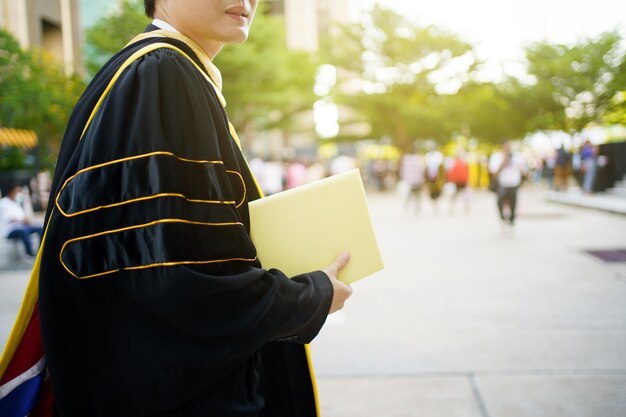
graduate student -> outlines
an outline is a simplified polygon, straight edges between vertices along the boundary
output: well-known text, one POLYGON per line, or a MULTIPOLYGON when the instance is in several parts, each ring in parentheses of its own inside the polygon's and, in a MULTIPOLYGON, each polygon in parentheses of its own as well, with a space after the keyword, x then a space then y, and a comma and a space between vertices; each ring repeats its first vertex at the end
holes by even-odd
POLYGON ((346 253, 325 269, 290 278, 258 259, 250 237, 248 202, 261 197, 224 108, 220 73, 211 61, 225 44, 245 42, 258 0, 145 0, 146 12, 154 22, 102 67, 75 107, 64 138, 52 188, 45 235, 33 277, 39 284, 39 300, 30 288, 19 320, 26 327, 12 336, 0 366, 0 415, 57 415, 63 417, 227 416, 310 417, 318 415, 313 375, 306 345, 318 334, 328 314, 340 309, 353 290, 335 277, 350 259, 346 253), (23 381, 40 384, 33 391, 34 404, 25 405, 23 381), (36 346, 44 345, 28 357, 23 345, 36 346))

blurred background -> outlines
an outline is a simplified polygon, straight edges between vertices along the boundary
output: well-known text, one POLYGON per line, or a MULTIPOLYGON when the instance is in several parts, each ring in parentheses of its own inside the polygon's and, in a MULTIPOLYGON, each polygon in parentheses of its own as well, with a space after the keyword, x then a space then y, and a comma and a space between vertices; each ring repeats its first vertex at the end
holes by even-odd
MULTIPOLYGON (((575 1, 551 0, 518 2, 489 0, 424 2, 352 0, 262 0, 247 44, 226 47, 215 60, 223 75, 228 115, 239 132, 249 163, 267 195, 354 168, 361 169, 387 269, 355 285, 355 295, 343 311, 332 316, 313 346, 323 416, 470 416, 493 417, 540 416, 626 416, 626 40, 626 3, 618 0, 575 1)), ((0 0, 0 192, 16 181, 24 186, 24 205, 40 221, 47 205, 50 181, 69 114, 87 84, 103 63, 149 23, 143 12, 143 2, 135 0, 0 0)), ((0 240, 0 346, 4 345, 26 284, 30 264, 14 243, 0 240)))
MULTIPOLYGON (((562 145, 572 154, 572 174, 580 175, 581 162, 575 156, 587 139, 596 146, 625 141, 626 73, 624 34, 626 6, 616 0, 599 0, 592 6, 558 0, 517 2, 475 1, 470 5, 454 0, 431 2, 328 0, 263 0, 248 43, 226 48, 215 60, 223 74, 229 116, 237 128, 250 158, 287 162, 299 159, 309 164, 318 159, 325 163, 339 154, 356 157, 364 168, 377 160, 394 176, 403 153, 439 150, 447 156, 463 151, 475 170, 503 139, 512 139, 529 160, 530 168, 548 176, 556 150, 562 145)), ((0 127, 21 132, 2 130, 0 170, 52 171, 68 115, 86 84, 104 62, 149 22, 143 13, 143 2, 135 0, 1 0, 0 11, 2 62, 0 127)), ((604 190, 620 179, 623 172, 612 166, 595 189, 604 190)), ((486 186, 480 172, 476 172, 471 184, 476 187, 486 186)), ((601 146, 600 154, 612 154, 619 146, 601 146)), ((618 159, 606 158, 609 165, 616 165, 618 159)))

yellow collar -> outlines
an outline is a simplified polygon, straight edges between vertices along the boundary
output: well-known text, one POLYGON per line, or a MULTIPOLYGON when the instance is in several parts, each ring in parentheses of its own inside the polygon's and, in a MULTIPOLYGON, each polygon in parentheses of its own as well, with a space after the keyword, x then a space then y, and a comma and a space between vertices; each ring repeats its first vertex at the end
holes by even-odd
POLYGON ((208 56, 197 43, 188 37, 182 34, 174 32, 159 29, 158 30, 142 33, 134 37, 126 46, 130 45, 141 40, 157 37, 162 38, 164 37, 176 39, 186 44, 197 56, 206 70, 209 76, 209 80, 214 86, 219 99, 225 107, 226 102, 222 94, 222 79, 220 71, 212 62, 208 56))

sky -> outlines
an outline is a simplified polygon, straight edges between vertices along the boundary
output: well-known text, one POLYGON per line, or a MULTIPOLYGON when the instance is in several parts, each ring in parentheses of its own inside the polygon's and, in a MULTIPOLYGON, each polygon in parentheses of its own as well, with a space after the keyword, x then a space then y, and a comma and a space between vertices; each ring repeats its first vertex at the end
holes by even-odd
MULTIPOLYGON (((523 46, 529 42, 545 40, 552 43, 572 43, 582 37, 594 37, 603 32, 617 28, 626 39, 626 0, 427 0, 378 0, 379 3, 406 15, 411 20, 421 25, 434 24, 458 35, 476 47, 477 54, 488 61, 487 69, 496 79, 503 65, 505 71, 512 75, 520 75, 523 68, 519 63, 523 55, 523 46)), ((377 1, 374 0, 353 0, 355 8, 368 9, 377 1)))
MULTIPOLYGON (((411 20, 421 25, 435 24, 452 32, 474 45, 478 56, 488 61, 483 70, 484 76, 497 81, 502 76, 503 72, 523 78, 525 73, 522 62, 524 45, 530 42, 546 40, 552 43, 572 43, 581 37, 593 37, 602 32, 618 28, 626 40, 626 0, 425 0, 351 0, 352 14, 356 14, 360 10, 369 10, 376 2, 405 14, 411 20)), ((94 22, 114 0, 81 0, 81 16, 84 26, 88 26, 94 22)))
POLYGON ((114 4, 114 0, 79 0, 80 4, 79 8, 80 14, 81 23, 81 27, 84 28, 88 27, 92 25, 114 4))

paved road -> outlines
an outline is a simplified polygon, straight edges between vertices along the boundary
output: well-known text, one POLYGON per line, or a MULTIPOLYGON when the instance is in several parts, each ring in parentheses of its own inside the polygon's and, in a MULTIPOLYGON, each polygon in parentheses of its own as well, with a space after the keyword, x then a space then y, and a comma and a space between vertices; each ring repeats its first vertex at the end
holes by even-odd
MULTIPOLYGON (((398 198, 392 194, 371 194, 371 209, 387 269, 354 285, 355 293, 343 311, 332 316, 312 346, 323 417, 626 417, 626 263, 605 263, 583 252, 589 249, 626 249, 626 217, 544 203, 542 190, 524 189, 520 196, 520 217, 514 231, 502 229, 497 219, 491 193, 475 194, 470 212, 450 214, 445 203, 436 215, 426 200, 420 215, 404 211, 398 198)), ((0 272, 0 347, 4 344, 26 282, 26 271, 0 272)))
POLYGON ((399 199, 392 195, 372 195, 369 202, 386 264, 386 270, 354 285, 355 293, 342 313, 331 318, 312 346, 324 417, 383 416, 458 417, 626 417, 626 263, 606 264, 583 252, 589 249, 626 248, 626 217, 544 203, 542 190, 521 190, 519 220, 514 231, 503 230, 497 219, 492 193, 475 194, 469 215, 458 209, 452 216, 444 203, 436 215, 427 203, 418 217, 403 211, 399 199))

